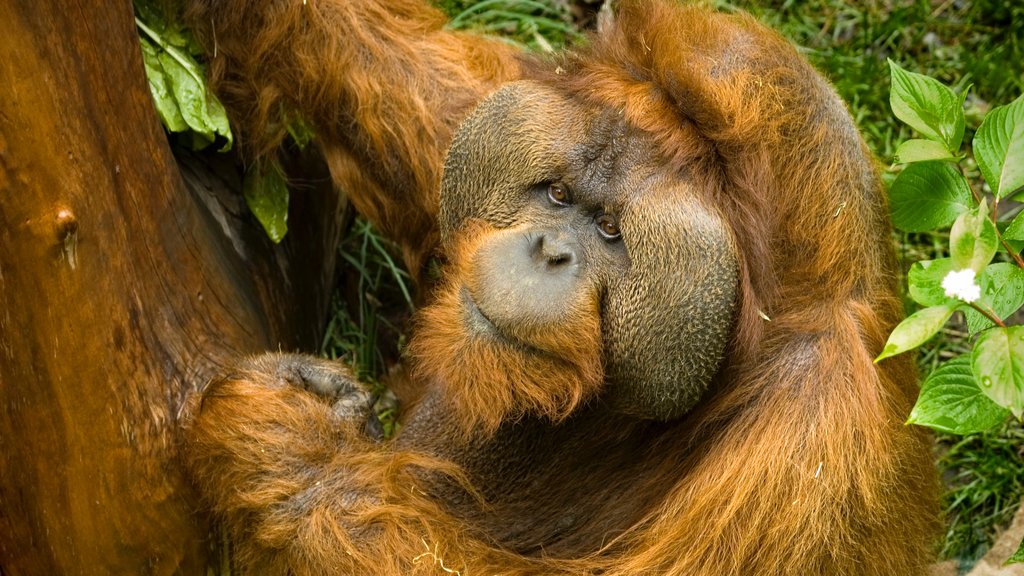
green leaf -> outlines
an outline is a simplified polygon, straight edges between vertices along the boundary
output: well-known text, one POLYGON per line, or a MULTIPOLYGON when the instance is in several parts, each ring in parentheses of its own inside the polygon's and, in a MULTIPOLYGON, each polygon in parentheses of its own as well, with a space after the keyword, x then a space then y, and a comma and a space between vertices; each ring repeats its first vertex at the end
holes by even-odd
POLYGON ((953 90, 934 79, 924 75, 906 71, 893 61, 889 60, 891 76, 890 104, 894 114, 901 120, 929 139, 942 144, 951 155, 955 155, 960 147, 965 123, 961 98, 953 90))
POLYGON ((898 176, 890 188, 890 200, 893 224, 899 229, 910 232, 927 231, 949 225, 961 214, 971 209, 973 202, 970 189, 964 177, 946 162, 933 162, 910 163, 898 176))
POLYGON ((918 399, 907 422, 928 427, 939 431, 958 434, 967 434, 987 430, 1004 421, 1010 412, 996 404, 982 392, 974 379, 969 356, 964 355, 944 363, 928 376, 924 382, 918 399))
POLYGON ((1019 418, 1024 414, 1024 326, 1013 326, 1006 328, 995 328, 982 333, 975 344, 971 361, 972 371, 983 392, 999 405, 1010 409, 1013 414, 1019 418))
POLYGON ((204 52, 189 30, 182 25, 183 16, 180 12, 180 7, 163 0, 134 0, 133 3, 136 16, 142 21, 147 28, 161 37, 161 45, 170 45, 181 49, 192 55, 202 55, 204 52))
POLYGON ((175 98, 178 103, 181 113, 189 127, 194 131, 204 135, 212 140, 214 133, 214 129, 207 112, 206 90, 204 86, 198 82, 191 72, 167 52, 163 51, 158 56, 161 64, 166 72, 175 98))
POLYGON ((1022 541, 1017 550, 1006 562, 1004 565, 1016 564, 1020 563, 1024 563, 1024 541, 1022 541))
POLYGON ((958 152, 962 143, 966 124, 965 119, 964 104, 968 94, 973 85, 967 85, 959 96, 958 102, 954 114, 954 132, 952 141, 955 145, 950 149, 954 156, 958 152))
POLYGON ((150 42, 144 38, 140 38, 146 75, 155 106, 163 124, 170 132, 180 132, 186 130, 188 126, 181 114, 176 101, 171 91, 162 65, 158 57, 158 49, 150 42))
POLYGON ((995 108, 989 112, 976 133, 973 141, 974 153, 983 177, 998 198, 1007 197, 1024 185, 1024 94, 1008 105, 995 108))
POLYGON ((950 303, 953 299, 945 295, 945 291, 941 284, 948 273, 953 270, 953 263, 951 258, 943 258, 929 261, 920 261, 913 264, 908 274, 909 293, 914 301, 923 306, 935 306, 950 303))
POLYGON ((213 129, 213 133, 225 138, 225 144, 217 151, 224 152, 230 150, 233 144, 233 139, 226 111, 220 101, 212 93, 208 93, 207 107, 207 111, 209 115, 209 123, 213 129))
MULTIPOLYGON (((201 68, 192 56, 171 44, 164 38, 137 18, 136 23, 138 28, 154 43, 160 47, 156 51, 156 58, 163 71, 169 91, 177 105, 178 111, 189 129, 204 137, 206 141, 213 142, 218 135, 226 139, 226 144, 220 150, 224 151, 231 148, 233 140, 226 114, 223 107, 213 94, 207 91, 203 74, 201 68)), ((169 130, 176 132, 185 131, 178 125, 165 124, 169 130)), ((193 139, 193 142, 203 142, 203 139, 193 139)))
POLYGON ((953 269, 958 270, 970 268, 979 273, 991 260, 998 248, 998 239, 995 225, 988 216, 988 207, 987 202, 984 198, 980 205, 976 208, 959 216, 954 223, 950 232, 950 251, 953 262, 953 269))
POLYGON ((896 151, 894 161, 897 163, 910 163, 923 161, 940 160, 953 160, 955 158, 946 148, 943 144, 931 140, 919 139, 914 139, 903 142, 896 151))
POLYGON ((283 172, 277 164, 272 162, 263 169, 252 169, 246 173, 243 185, 243 193, 249 207, 273 242, 279 243, 287 232, 287 224, 289 197, 289 193, 283 172))
POLYGON ((134 0, 133 5, 136 15, 151 29, 162 36, 167 32, 168 26, 165 10, 156 0, 134 0))
POLYGON ((214 138, 205 134, 190 130, 185 133, 182 140, 185 143, 193 150, 202 150, 213 144, 214 138))
MULTIPOLYGON (((1013 263, 1001 262, 988 265, 979 277, 982 294, 978 304, 991 308, 1000 319, 1005 319, 1015 312, 1024 305, 1024 271, 1013 263)), ((969 333, 973 335, 983 330, 995 326, 993 322, 974 309, 964 307, 964 311, 969 333)))
POLYGON ((938 332, 953 313, 957 305, 953 303, 943 305, 928 307, 917 312, 907 318, 894 329, 887 342, 881 354, 876 358, 875 362, 910 350, 919 346, 928 340, 938 332))
POLYGON ((1020 241, 1024 241, 1024 211, 1021 211, 1011 222, 1003 232, 1003 238, 1007 240, 1020 241))

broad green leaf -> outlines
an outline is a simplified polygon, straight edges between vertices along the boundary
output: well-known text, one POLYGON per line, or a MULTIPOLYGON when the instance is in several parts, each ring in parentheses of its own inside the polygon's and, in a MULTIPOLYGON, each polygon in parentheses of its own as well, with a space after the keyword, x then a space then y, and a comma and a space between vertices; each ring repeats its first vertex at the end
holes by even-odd
POLYGON ((1006 562, 1005 565, 1024 563, 1024 541, 1022 541, 1017 550, 1006 562))
POLYGON ((148 28, 160 36, 163 43, 171 45, 181 49, 192 55, 200 55, 204 52, 188 29, 182 24, 180 14, 172 13, 177 7, 163 0, 134 0, 133 3, 136 15, 148 28), (172 12, 168 13, 168 7, 172 12))
POLYGON ((186 130, 188 126, 181 114, 176 101, 169 86, 163 67, 158 57, 158 49, 145 38, 140 38, 142 49, 146 75, 155 106, 163 124, 170 132, 180 132, 186 130))
POLYGON ((932 140, 918 139, 913 139, 904 142, 900 145, 895 154, 895 163, 909 163, 934 160, 953 160, 954 156, 949 152, 943 144, 932 140))
POLYGON ((962 143, 966 125, 964 109, 965 102, 969 92, 973 85, 967 85, 959 96, 958 104, 954 113, 955 121, 953 140, 954 145, 950 151, 955 155, 959 150, 962 143))
POLYGON ((890 201, 893 224, 899 229, 910 232, 927 231, 950 225, 959 215, 971 209, 973 202, 969 186, 963 176, 946 162, 933 162, 910 163, 898 176, 890 188, 890 201))
POLYGON ((953 145, 950 150, 955 157, 961 146, 966 125, 965 118, 964 105, 968 94, 973 85, 968 85, 963 89, 958 98, 956 108, 953 114, 954 118, 954 125, 953 138, 951 141, 953 145))
POLYGON ((920 261, 913 264, 908 274, 909 293, 914 301, 923 306, 935 306, 948 303, 953 300, 946 295, 941 283, 947 274, 953 270, 953 263, 951 258, 944 258, 928 261, 920 261))
POLYGON ((1024 241, 1024 211, 1021 211, 1011 222, 1003 232, 1003 238, 1007 240, 1020 241, 1024 241))
POLYGON ((213 144, 214 138, 206 134, 190 130, 185 133, 182 140, 189 145, 192 150, 202 150, 213 144))
POLYGON ((283 173, 277 163, 271 163, 264 169, 252 169, 247 172, 243 184, 243 193, 249 207, 273 242, 279 243, 287 232, 287 224, 289 197, 289 193, 283 173))
POLYGON ((967 434, 987 430, 1004 421, 1009 415, 1009 411, 996 404, 983 393, 975 381, 972 373, 970 356, 964 355, 944 363, 928 376, 924 382, 918 399, 908 419, 908 423, 922 425, 939 431, 958 434, 967 434))
POLYGON ((928 307, 917 312, 907 318, 894 329, 887 342, 881 354, 876 358, 875 362, 910 350, 919 346, 928 340, 938 332, 953 313, 957 305, 953 303, 943 305, 928 307))
POLYGON ((1024 326, 1013 326, 1007 328, 997 327, 981 334, 975 344, 971 361, 972 371, 983 392, 999 405, 1010 409, 1013 414, 1019 418, 1024 414, 1024 326))
POLYGON ((215 134, 225 138, 225 143, 218 151, 225 152, 231 149, 233 143, 233 139, 226 111, 220 102, 212 92, 208 92, 207 109, 209 116, 209 122, 212 127, 215 134))
MULTIPOLYGON (((213 142, 218 135, 226 139, 226 143, 222 151, 229 149, 233 141, 226 114, 222 106, 213 94, 207 91, 201 68, 191 55, 170 44, 154 30, 137 18, 136 23, 138 27, 153 43, 156 50, 156 58, 163 71, 169 91, 177 105, 178 111, 189 129, 205 137, 206 141, 213 142)), ((165 123, 170 131, 185 131, 171 125, 165 123)), ((202 138, 193 142, 204 142, 202 138)))
POLYGON ((995 108, 990 111, 976 133, 973 141, 974 153, 983 177, 998 198, 1006 197, 1024 185, 1024 94, 1008 105, 995 108))
POLYGON ((202 134, 212 135, 214 130, 207 111, 207 103, 205 86, 200 83, 195 75, 170 54, 163 50, 158 56, 161 64, 166 72, 170 82, 169 82, 182 114, 191 129, 202 134))
POLYGON ((953 224, 950 233, 950 251, 955 271, 970 268, 979 273, 991 260, 998 248, 998 239, 995 225, 988 216, 988 205, 984 198, 978 207, 960 215, 953 224))
POLYGON ((934 79, 924 75, 906 71, 893 61, 889 60, 891 75, 890 103, 894 114, 901 120, 929 139, 942 144, 951 155, 959 151, 964 129, 963 100, 953 90, 934 79))
MULTIPOLYGON (((1002 262, 991 264, 984 270, 979 278, 982 294, 978 304, 991 308, 1000 319, 1005 319, 1018 310, 1024 303, 1024 270, 1012 263, 1002 262)), ((974 309, 964 307, 964 311, 969 333, 973 335, 994 325, 989 319, 974 309)))

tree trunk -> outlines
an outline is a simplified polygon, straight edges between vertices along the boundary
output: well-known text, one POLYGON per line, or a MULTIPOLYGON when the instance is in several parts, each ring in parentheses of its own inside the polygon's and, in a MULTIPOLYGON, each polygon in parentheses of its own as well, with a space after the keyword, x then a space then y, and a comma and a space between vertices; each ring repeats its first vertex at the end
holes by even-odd
POLYGON ((184 397, 211 376, 223 362, 240 353, 314 346, 328 302, 342 204, 324 176, 313 189, 293 191, 290 234, 285 244, 273 247, 244 211, 234 166, 224 157, 212 172, 200 156, 183 155, 180 170, 158 121, 146 83, 130 2, 0 0, 0 301, 0 574, 203 574, 206 569, 209 527, 177 462, 177 419, 184 397))

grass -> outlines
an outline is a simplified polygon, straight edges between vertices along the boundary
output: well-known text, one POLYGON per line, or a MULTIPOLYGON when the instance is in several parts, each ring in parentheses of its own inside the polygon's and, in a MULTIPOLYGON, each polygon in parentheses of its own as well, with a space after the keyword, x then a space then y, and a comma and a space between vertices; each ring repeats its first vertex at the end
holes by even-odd
POLYGON ((573 22, 567 3, 539 0, 442 0, 437 3, 451 18, 448 26, 452 29, 467 29, 497 35, 513 43, 530 50, 552 51, 568 42, 580 39, 582 35, 573 22))
POLYGON ((947 513, 947 527, 942 550, 943 557, 959 560, 962 567, 973 565, 988 549, 997 528, 1008 524, 1024 494, 1024 427, 1018 421, 1010 421, 995 431, 963 437, 945 435, 939 438, 939 463, 950 488, 944 496, 943 505, 947 513))
POLYGON ((394 246, 376 232, 370 224, 361 218, 357 218, 339 247, 343 282, 332 300, 333 311, 321 346, 321 356, 345 360, 353 369, 360 380, 369 384, 383 400, 376 408, 386 437, 390 437, 395 430, 397 413, 393 401, 378 379, 389 366, 398 360, 404 342, 403 325, 414 309, 410 277, 392 255, 396 251, 394 246))
MULTIPOLYGON (((909 70, 930 75, 960 90, 973 85, 967 101, 967 131, 964 141, 968 142, 989 107, 1008 103, 1024 89, 1024 5, 1018 2, 939 0, 931 1, 873 0, 857 3, 834 0, 754 0, 750 2, 714 2, 723 11, 747 10, 786 36, 836 85, 870 146, 884 165, 888 165, 898 144, 912 134, 893 118, 888 103, 889 57, 909 70)), ((1024 429, 1019 423, 1008 423, 997 431, 965 437, 941 436, 937 439, 938 464, 949 489, 943 500, 948 526, 942 549, 943 557, 958 559, 965 568, 986 551, 997 528, 1008 522, 1022 496, 1024 429)), ((388 246, 365 222, 357 221, 341 248, 349 280, 336 300, 336 314, 325 337, 324 354, 349 359, 363 378, 373 382, 400 354, 402 321, 413 307, 407 275, 396 266, 388 246)), ((581 37, 578 21, 592 21, 597 0, 436 0, 437 4, 450 15, 452 29, 468 29, 501 35, 513 43, 537 51, 550 51, 581 37)), ((897 237, 900 255, 906 269, 915 261, 947 256, 948 234, 904 234, 897 237)), ((920 354, 920 363, 925 374, 942 361, 969 350, 966 331, 949 328, 920 354)))
POLYGON ((392 256, 395 247, 376 232, 370 224, 358 217, 338 249, 349 281, 335 297, 333 303, 333 315, 327 327, 320 354, 333 358, 342 358, 354 367, 360 378, 375 379, 387 365, 389 345, 380 341, 390 335, 397 337, 396 346, 401 344, 401 329, 391 320, 395 315, 394 303, 398 302, 406 312, 412 312, 411 279, 392 256))

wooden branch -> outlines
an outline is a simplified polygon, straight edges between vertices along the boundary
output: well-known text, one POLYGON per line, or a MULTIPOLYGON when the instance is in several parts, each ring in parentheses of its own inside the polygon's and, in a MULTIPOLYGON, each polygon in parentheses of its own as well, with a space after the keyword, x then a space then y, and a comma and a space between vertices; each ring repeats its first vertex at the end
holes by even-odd
POLYGON ((152 107, 129 1, 74 0, 61 3, 0 0, 0 156, 0 479, 0 574, 200 574, 206 571, 209 527, 177 462, 177 418, 183 399, 234 354, 315 346, 328 301, 342 204, 323 175, 310 190, 294 191, 290 238, 283 246, 272 246, 228 189, 237 187, 237 169, 228 162, 212 173, 198 157, 183 157, 187 188, 152 107))

